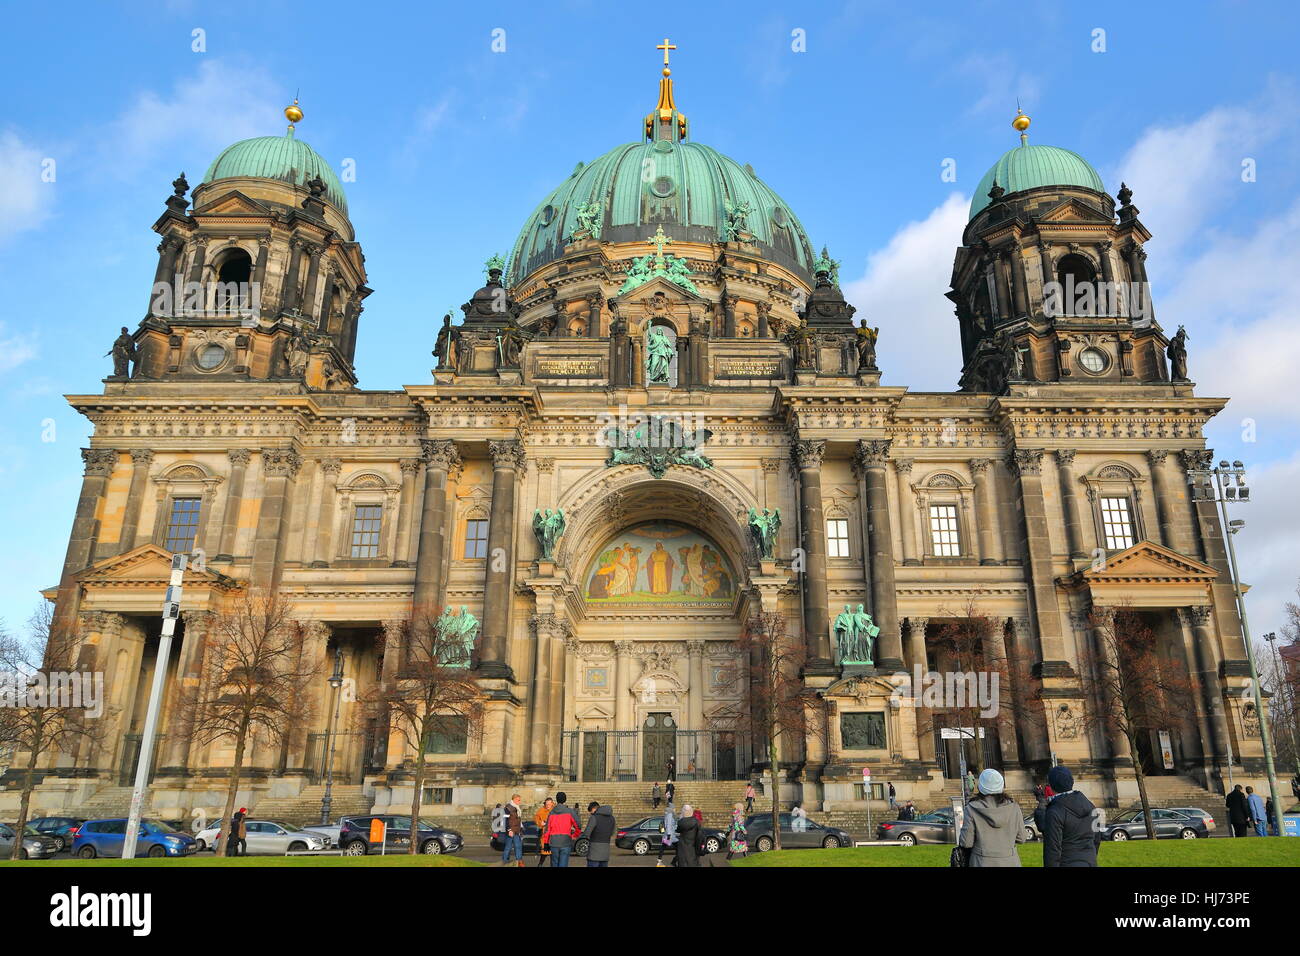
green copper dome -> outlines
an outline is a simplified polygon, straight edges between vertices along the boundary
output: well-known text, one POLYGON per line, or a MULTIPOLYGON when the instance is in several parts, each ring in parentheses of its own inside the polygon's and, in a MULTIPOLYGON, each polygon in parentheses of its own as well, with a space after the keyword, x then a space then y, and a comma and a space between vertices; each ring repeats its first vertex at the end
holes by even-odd
POLYGON ((751 169, 701 143, 661 140, 620 145, 586 165, 579 164, 572 174, 540 203, 523 227, 513 247, 507 281, 515 284, 540 266, 559 257, 578 225, 579 206, 591 214, 591 203, 600 201, 596 237, 605 242, 644 242, 660 224, 669 237, 680 242, 717 242, 729 237, 737 211, 749 207, 742 224, 772 261, 811 275, 814 254, 801 224, 790 208, 751 169))
POLYGON ((294 137, 292 131, 286 135, 258 137, 240 141, 224 149, 210 165, 202 181, 205 185, 221 178, 246 177, 272 179, 299 186, 317 175, 326 184, 325 199, 347 215, 347 204, 341 184, 329 164, 306 143, 294 137))
POLYGON ((1023 144, 1009 150, 986 172, 976 188, 971 204, 969 218, 973 218, 991 202, 988 194, 995 181, 1007 194, 1044 186, 1078 186, 1105 193, 1105 188, 1100 177, 1090 164, 1075 152, 1054 146, 1023 144))

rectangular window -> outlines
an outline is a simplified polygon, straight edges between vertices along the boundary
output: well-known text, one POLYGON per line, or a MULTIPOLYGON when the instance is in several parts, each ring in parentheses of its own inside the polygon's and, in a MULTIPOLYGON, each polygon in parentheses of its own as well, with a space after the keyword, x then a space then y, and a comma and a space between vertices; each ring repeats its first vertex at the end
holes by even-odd
POLYGON ((848 521, 844 519, 829 519, 826 523, 828 557, 849 557, 848 521))
POLYGON ((165 542, 165 549, 175 553, 187 553, 194 550, 199 524, 201 498, 195 498, 174 498, 172 501, 165 542))
POLYGON ((1118 550, 1130 547, 1134 544, 1134 532, 1128 497, 1101 497, 1100 504, 1106 550, 1118 550))
POLYGON ((468 559, 479 558, 485 558, 487 553, 488 519, 471 519, 466 522, 465 548, 464 557, 468 559))
POLYGON ((468 718, 460 716, 447 716, 438 720, 441 726, 430 732, 425 748, 426 754, 463 754, 467 753, 468 733, 468 718))
POLYGON ((380 556, 379 542, 382 519, 382 505, 356 505, 354 513, 351 546, 351 558, 374 558, 380 556))
POLYGON ((452 801, 452 788, 448 787, 425 787, 424 790, 423 804, 433 804, 450 805, 452 801))
POLYGON ((930 525, 933 553, 937 557, 957 557, 961 555, 958 527, 957 507, 953 505, 931 505, 930 510, 930 525))

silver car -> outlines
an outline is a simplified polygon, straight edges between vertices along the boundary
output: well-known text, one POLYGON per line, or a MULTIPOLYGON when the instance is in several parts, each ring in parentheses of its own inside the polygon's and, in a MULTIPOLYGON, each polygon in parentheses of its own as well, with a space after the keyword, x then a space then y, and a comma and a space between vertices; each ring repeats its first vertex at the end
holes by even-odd
MULTIPOLYGON (((328 834, 301 828, 289 823, 269 821, 246 820, 246 854, 251 855, 285 855, 290 852, 327 849, 333 844, 328 834)), ((223 828, 217 824, 195 834, 200 850, 213 849, 223 828)))
MULTIPOLYGON (((19 859, 39 860, 52 858, 58 853, 60 846, 57 840, 39 833, 30 826, 26 826, 24 832, 19 859)), ((0 824, 0 860, 7 860, 11 856, 16 835, 15 829, 7 824, 0 824)))

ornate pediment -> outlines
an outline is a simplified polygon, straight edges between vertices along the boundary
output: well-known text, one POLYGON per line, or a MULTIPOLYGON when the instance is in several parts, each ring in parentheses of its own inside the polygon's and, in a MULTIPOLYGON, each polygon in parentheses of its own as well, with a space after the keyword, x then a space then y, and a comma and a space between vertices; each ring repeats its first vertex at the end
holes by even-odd
MULTIPOLYGON (((76 575, 76 580, 88 590, 99 588, 165 589, 170 582, 172 553, 154 544, 146 544, 125 553, 101 560, 76 575)), ((186 588, 216 587, 225 590, 237 588, 239 583, 224 574, 208 569, 199 570, 191 568, 184 573, 183 584, 186 588)))
POLYGON ((193 211, 194 217, 211 216, 232 216, 247 215, 270 216, 272 211, 266 206, 236 190, 225 194, 217 199, 207 203, 202 207, 193 211))
POLYGON ((1082 579, 1090 583, 1113 582, 1141 582, 1146 583, 1163 581, 1182 583, 1191 581, 1211 583, 1219 576, 1213 567, 1149 541, 1142 541, 1125 550, 1107 557, 1100 566, 1079 572, 1082 579))
POLYGON ((1112 220, 1105 216, 1102 212, 1079 199, 1071 197, 1054 207, 1043 215, 1036 218, 1037 223, 1083 222, 1111 224, 1112 220))

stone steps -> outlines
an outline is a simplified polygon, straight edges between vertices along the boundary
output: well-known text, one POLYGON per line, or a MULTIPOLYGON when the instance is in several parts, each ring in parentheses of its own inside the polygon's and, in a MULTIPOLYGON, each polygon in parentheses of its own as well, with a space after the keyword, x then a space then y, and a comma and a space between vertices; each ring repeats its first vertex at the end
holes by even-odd
MULTIPOLYGON (((260 818, 292 823, 301 826, 319 823, 322 803, 325 792, 324 785, 312 785, 304 788, 298 795, 290 797, 268 797, 260 799, 255 805, 250 807, 250 815, 260 818)), ((334 785, 331 794, 331 820, 336 821, 342 817, 364 815, 371 811, 373 802, 359 785, 334 785)))

